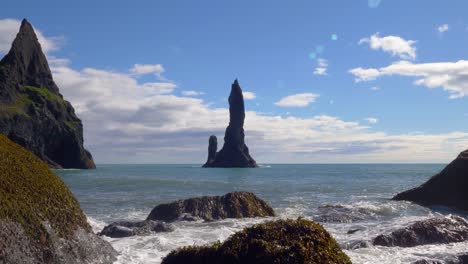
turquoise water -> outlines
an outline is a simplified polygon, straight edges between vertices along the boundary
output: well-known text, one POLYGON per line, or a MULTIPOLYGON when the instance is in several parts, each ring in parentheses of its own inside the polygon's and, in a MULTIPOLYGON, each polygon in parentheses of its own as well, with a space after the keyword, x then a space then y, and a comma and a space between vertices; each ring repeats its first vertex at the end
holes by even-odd
MULTIPOLYGON (((388 201, 396 193, 421 184, 443 168, 443 164, 338 164, 288 165, 272 164, 256 169, 204 169, 194 165, 99 165, 97 170, 62 170, 57 172, 76 196, 96 231, 111 222, 119 220, 142 220, 147 216, 153 207, 161 203, 197 196, 210 195, 221 195, 231 191, 251 191, 271 204, 281 217, 295 218, 301 216, 313 219, 324 213, 317 207, 330 204, 339 204, 353 210, 365 211, 366 217, 359 221, 347 223, 324 223, 325 227, 333 234, 342 245, 357 240, 369 240, 383 232, 387 232, 417 220, 448 212, 442 211, 435 212, 429 209, 403 202, 388 201), (349 228, 363 228, 362 232, 351 235, 346 234, 349 228)), ((160 263, 162 257, 174 248, 185 245, 197 245, 225 239, 234 232, 265 219, 252 219, 234 220, 230 219, 213 223, 177 223, 175 232, 145 237, 138 237, 119 239, 108 239, 121 253, 118 263, 160 263)), ((351 256, 354 263, 406 263, 421 257, 442 258, 456 252, 461 248, 468 248, 468 244, 459 243, 450 247, 406 249, 399 250, 380 248, 372 248, 345 251, 351 256)))

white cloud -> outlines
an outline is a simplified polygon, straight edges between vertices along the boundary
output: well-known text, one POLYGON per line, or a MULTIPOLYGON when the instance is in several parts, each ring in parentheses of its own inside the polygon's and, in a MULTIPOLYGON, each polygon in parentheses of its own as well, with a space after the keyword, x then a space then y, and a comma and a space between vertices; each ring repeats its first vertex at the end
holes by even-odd
POLYGON ((432 89, 440 87, 442 88, 450 94, 450 98, 459 98, 468 95, 468 61, 462 60, 455 62, 447 62, 425 63, 416 64, 408 61, 402 61, 394 63, 388 66, 376 69, 372 68, 367 69, 359 68, 353 69, 349 71, 355 76, 355 82, 374 80, 382 76, 399 75, 413 77, 418 77, 414 83, 432 89))
POLYGON ((381 88, 377 86, 374 86, 370 88, 372 91, 377 91, 381 89, 381 88))
MULTIPOLYGON (((0 53, 6 54, 11 48, 12 43, 17 34, 19 30, 21 25, 21 21, 16 19, 0 19, 0 53)), ((51 51, 59 49, 60 44, 64 39, 60 37, 45 37, 41 31, 35 28, 34 27, 35 32, 43 50, 46 54, 51 51)))
POLYGON ((205 94, 203 93, 205 92, 201 92, 190 90, 185 90, 181 92, 183 94, 181 95, 188 96, 197 96, 205 94))
POLYGON ((367 117, 369 118, 365 118, 364 120, 371 124, 375 124, 378 123, 379 120, 377 118, 371 117, 367 117))
POLYGON ((384 51, 392 54, 392 56, 397 56, 403 59, 416 59, 416 49, 413 45, 417 41, 410 40, 406 40, 398 36, 391 36, 380 37, 378 32, 368 38, 364 38, 359 41, 359 44, 368 43, 371 49, 378 50, 380 49, 384 51))
POLYGON ((316 75, 327 75, 328 63, 328 61, 324 59, 318 59, 317 62, 317 66, 314 71, 313 73, 316 75))
MULTIPOLYGON (((66 66, 52 67, 54 76, 65 98, 73 104, 79 117, 83 120, 86 144, 98 162, 152 162, 193 162, 202 163, 205 159, 208 136, 214 134, 218 136, 221 146, 225 128, 228 123, 229 113, 227 108, 212 108, 201 99, 164 94, 160 92, 175 85, 171 83, 140 83, 133 75, 88 68, 77 71, 66 66)), ((411 134, 389 135, 383 132, 370 132, 368 127, 357 122, 349 122, 336 117, 325 115, 318 115, 302 118, 289 115, 285 117, 268 115, 247 110, 245 124, 246 140, 254 157, 260 162, 418 162, 450 160, 468 144, 468 133, 455 132, 444 134, 411 134)), ((229 94, 229 83, 226 83, 226 94, 229 94)))
POLYGON ((131 73, 137 76, 145 75, 149 74, 153 74, 157 76, 157 77, 161 77, 161 74, 165 72, 165 70, 161 64, 134 64, 134 65, 130 70, 131 73))
POLYGON ((252 100, 256 98, 256 94, 254 92, 244 91, 241 93, 243 94, 243 98, 246 100, 252 100))
POLYGON ((442 25, 441 25, 437 27, 437 31, 440 33, 443 33, 449 30, 450 29, 448 24, 444 24, 442 25))
POLYGON ((315 102, 316 100, 319 96, 318 94, 308 93, 299 93, 301 94, 296 94, 288 96, 285 97, 276 102, 275 101, 275 105, 283 107, 305 107, 309 105, 311 103, 315 102))

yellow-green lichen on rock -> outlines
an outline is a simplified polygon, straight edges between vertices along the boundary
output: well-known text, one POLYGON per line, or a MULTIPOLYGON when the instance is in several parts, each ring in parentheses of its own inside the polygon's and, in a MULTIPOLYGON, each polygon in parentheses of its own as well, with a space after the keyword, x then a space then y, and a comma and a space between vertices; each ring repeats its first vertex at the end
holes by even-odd
POLYGON ((177 264, 181 263, 192 264, 202 264, 206 263, 215 264, 248 264, 252 263, 303 264, 319 264, 323 263, 332 264, 350 264, 351 262, 348 256, 344 254, 337 242, 321 225, 311 221, 303 219, 295 220, 280 220, 267 222, 253 226, 236 233, 222 243, 216 243, 210 246, 191 246, 178 249, 172 252, 164 258, 163 264, 177 264))
POLYGON ((61 179, 52 172, 45 163, 33 154, 19 145, 11 141, 5 136, 0 133, 0 219, 10 220, 21 224, 27 234, 43 243, 47 243, 47 233, 42 223, 47 221, 59 236, 69 238, 78 227, 91 231, 90 227, 77 201, 61 179))
POLYGON ((46 163, 29 151, 0 134, 0 263, 5 264, 15 263, 30 264, 57 264, 61 263, 74 264, 94 263, 109 264, 115 260, 116 253, 109 243, 98 238, 92 231, 78 202, 62 180, 49 169, 46 163))

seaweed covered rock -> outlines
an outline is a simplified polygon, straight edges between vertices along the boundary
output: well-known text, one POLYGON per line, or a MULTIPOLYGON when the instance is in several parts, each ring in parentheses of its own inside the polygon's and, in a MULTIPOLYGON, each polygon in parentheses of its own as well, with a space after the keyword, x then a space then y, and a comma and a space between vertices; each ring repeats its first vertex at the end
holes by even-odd
POLYGON ((45 56, 31 24, 24 19, 9 52, 0 62, 0 133, 7 135, 10 139, 31 151, 54 168, 77 168, 81 169, 96 168, 91 155, 83 146, 83 127, 81 121, 75 114, 73 107, 63 97, 54 81, 45 56))
POLYGON ((213 167, 220 167, 224 168, 231 167, 239 167, 244 168, 248 167, 253 168, 258 167, 255 160, 250 156, 248 148, 244 140, 244 128, 245 110, 242 90, 237 80, 235 80, 231 88, 231 92, 229 98, 229 105, 230 119, 228 127, 226 129, 223 148, 218 152, 216 154, 217 146, 217 142, 216 137, 211 136, 209 142, 209 148, 208 161, 202 166, 206 168, 213 167))
POLYGON ((389 234, 378 235, 373 241, 374 245, 393 247, 397 246, 400 247, 411 247, 430 244, 442 244, 466 241, 468 240, 468 223, 463 218, 456 216, 450 216, 446 217, 438 217, 416 222, 409 226, 392 232, 389 234))
POLYGON ((392 200, 404 200, 414 202, 418 204, 426 206, 437 205, 441 205, 461 210, 468 210, 468 150, 467 150, 459 154, 459 156, 449 164, 439 173, 434 176, 425 183, 420 186, 398 194, 392 200))
POLYGON ((350 259, 342 251, 340 247, 331 235, 320 225, 311 221, 303 219, 296 220, 278 220, 259 224, 236 233, 222 243, 216 243, 210 246, 191 246, 178 249, 172 252, 163 259, 163 264, 237 264, 237 263, 248 264, 252 263, 259 264, 275 263, 282 264, 310 264, 323 263, 346 264, 351 263, 350 259))
POLYGON ((174 230, 174 227, 170 224, 161 221, 143 220, 145 221, 131 222, 127 221, 115 222, 111 224, 106 226, 98 235, 103 236, 107 236, 113 238, 119 238, 133 236, 137 235, 140 236, 149 235, 153 233, 166 232, 170 232, 174 230))
POLYGON ((228 218, 264 217, 276 215, 273 208, 254 194, 249 192, 233 192, 222 196, 207 196, 187 199, 165 204, 158 205, 152 210, 147 219, 150 220, 158 220, 168 222, 172 222, 187 217, 188 214, 194 217, 209 221, 228 218))
POLYGON ((0 134, 0 263, 27 263, 111 263, 115 258, 116 253, 109 243, 102 240, 93 233, 77 201, 61 179, 52 172, 45 163, 32 153, 0 134))

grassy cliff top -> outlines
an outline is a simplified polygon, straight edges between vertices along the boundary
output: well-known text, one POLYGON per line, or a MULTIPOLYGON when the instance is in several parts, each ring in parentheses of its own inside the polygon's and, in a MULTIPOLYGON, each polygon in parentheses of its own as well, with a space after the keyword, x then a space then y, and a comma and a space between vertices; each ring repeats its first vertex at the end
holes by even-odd
POLYGON ((163 264, 177 264, 181 263, 192 264, 205 263, 222 264, 234 264, 241 263, 245 264, 256 263, 301 264, 329 263, 340 264, 351 264, 349 257, 342 251, 340 247, 334 239, 321 225, 311 221, 303 219, 295 220, 281 220, 266 222, 243 230, 234 234, 223 243, 216 243, 210 246, 191 246, 178 249, 172 252, 164 258, 163 264))
POLYGON ((45 163, 33 154, 19 145, 11 141, 5 136, 0 133, 0 219, 10 220, 14 222, 20 223, 28 235, 42 243, 48 243, 48 237, 47 232, 42 223, 47 221, 59 236, 69 238, 76 229, 80 227, 90 231, 91 229, 77 201, 61 179, 52 172, 45 163))

